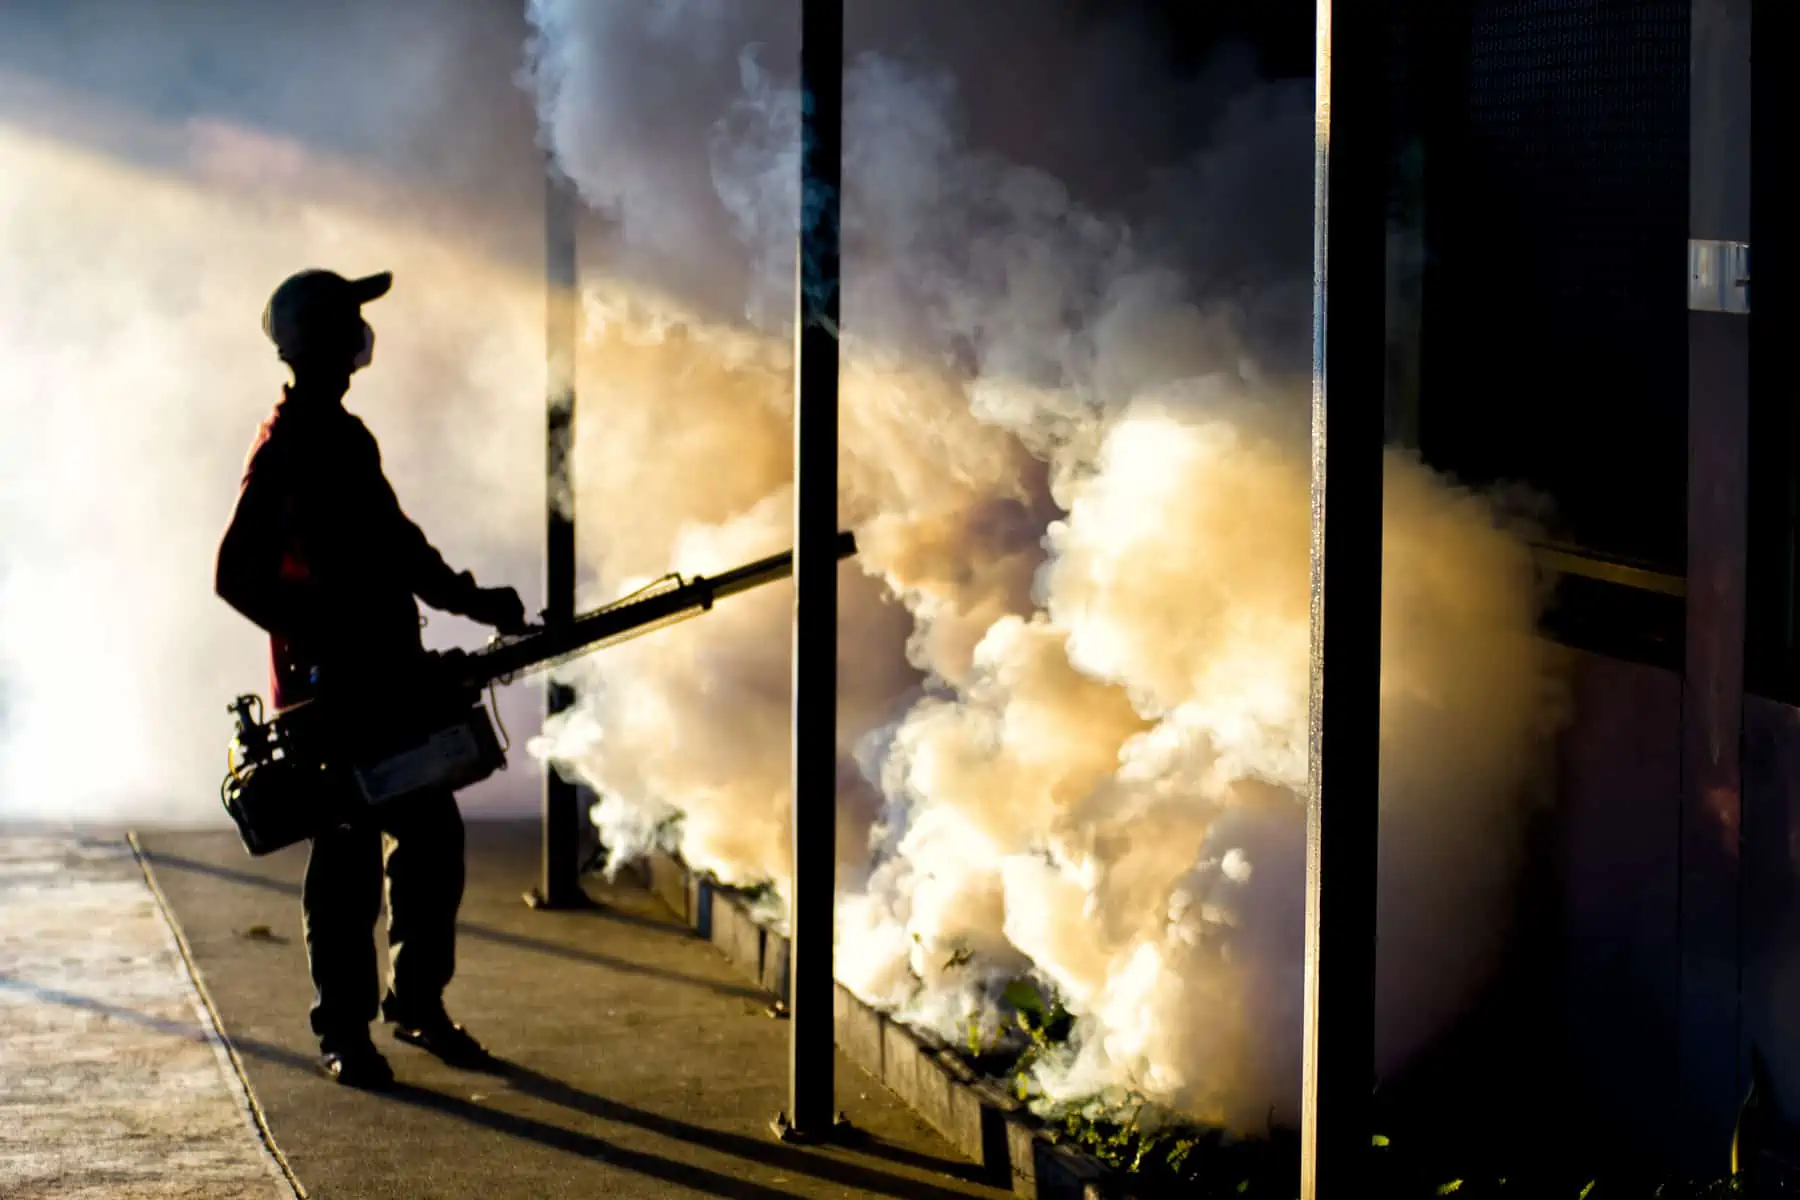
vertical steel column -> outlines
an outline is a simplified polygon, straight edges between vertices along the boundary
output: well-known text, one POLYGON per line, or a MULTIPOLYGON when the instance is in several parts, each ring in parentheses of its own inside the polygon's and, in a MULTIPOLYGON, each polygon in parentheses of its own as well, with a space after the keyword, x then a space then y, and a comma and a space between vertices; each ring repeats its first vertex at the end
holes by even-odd
POLYGON ((1739 1054, 1741 777, 1740 743, 1744 692, 1750 391, 1748 262, 1750 230, 1750 0, 1692 0, 1689 86, 1688 401, 1687 603, 1683 698, 1680 906, 1680 1024, 1678 1073, 1680 1162, 1697 1170, 1722 1169, 1744 1080, 1739 1054))
MULTIPOLYGON (((572 623, 575 610, 576 541, 571 460, 575 398, 575 362, 579 323, 576 223, 577 198, 570 182, 553 164, 546 180, 546 500, 545 625, 554 626, 572 623)), ((536 907, 558 909, 584 906, 587 899, 579 885, 580 798, 576 786, 547 767, 543 784, 541 877, 537 889, 526 898, 536 907)), ((554 681, 546 684, 546 714, 555 715, 573 704, 572 690, 554 681)))
POLYGON ((1312 629, 1302 1133, 1302 1194, 1305 1200, 1349 1200, 1366 1194, 1372 1129, 1377 851, 1383 432, 1385 381, 1385 226, 1388 6, 1380 0, 1347 7, 1345 24, 1333 27, 1333 0, 1318 0, 1315 213, 1315 305, 1312 476, 1312 629))
POLYGON ((776 1127, 788 1140, 818 1140, 831 1134, 834 1112, 834 953, 836 732, 838 427, 839 222, 841 198, 843 0, 802 0, 801 96, 802 110, 801 198, 795 360, 795 523, 792 770, 794 858, 790 975, 790 1106, 776 1127))

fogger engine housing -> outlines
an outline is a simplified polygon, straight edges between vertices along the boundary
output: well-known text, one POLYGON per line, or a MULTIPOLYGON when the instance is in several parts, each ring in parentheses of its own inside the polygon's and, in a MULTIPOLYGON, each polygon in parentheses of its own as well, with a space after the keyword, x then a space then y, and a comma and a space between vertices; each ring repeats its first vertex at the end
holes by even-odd
POLYGON ((488 708, 480 702, 445 706, 458 710, 428 724, 372 722, 357 729, 330 728, 336 713, 314 703, 294 707, 264 722, 260 698, 247 694, 230 706, 237 725, 231 746, 231 768, 222 787, 222 801, 250 855, 266 855, 373 812, 419 796, 457 791, 490 777, 506 765, 506 749, 488 708), (385 736, 371 739, 369 729, 383 729, 385 736))
MULTIPOLYGON (((617 602, 562 624, 495 641, 482 651, 430 654, 422 676, 376 694, 331 694, 284 709, 265 721, 260 698, 242 695, 228 708, 235 720, 229 770, 220 790, 222 801, 250 855, 267 855, 340 825, 356 823, 422 795, 453 792, 486 779, 505 767, 508 746, 483 694, 492 685, 705 612, 719 599, 788 577, 793 571, 793 553, 787 551, 710 578, 667 576, 617 602)), ((839 533, 834 556, 841 561, 857 552, 852 534, 839 533)))

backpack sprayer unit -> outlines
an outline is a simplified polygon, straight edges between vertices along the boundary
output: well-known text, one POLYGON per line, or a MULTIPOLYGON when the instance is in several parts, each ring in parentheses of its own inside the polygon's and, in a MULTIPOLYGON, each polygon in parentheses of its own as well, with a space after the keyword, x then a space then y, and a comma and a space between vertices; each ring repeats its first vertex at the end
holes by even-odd
MULTIPOLYGON (((494 639, 484 650, 430 653, 415 676, 382 688, 378 695, 326 694, 284 709, 264 721, 262 701, 257 695, 241 695, 228 709, 237 723, 220 797, 250 855, 267 855, 367 813, 423 795, 450 792, 475 784, 504 768, 509 745, 488 700, 494 685, 706 612, 720 599, 789 577, 794 567, 791 550, 709 578, 669 575, 612 604, 579 616, 565 625, 534 627, 521 635, 494 639)), ((853 534, 839 533, 836 548, 839 561, 857 553, 853 534)))

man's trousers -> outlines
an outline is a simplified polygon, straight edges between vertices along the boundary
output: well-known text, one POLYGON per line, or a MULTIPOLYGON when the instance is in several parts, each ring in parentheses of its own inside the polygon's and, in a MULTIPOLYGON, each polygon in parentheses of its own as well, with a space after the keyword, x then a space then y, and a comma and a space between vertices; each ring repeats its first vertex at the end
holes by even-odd
POLYGON ((373 819, 353 827, 333 829, 314 838, 302 888, 304 933, 315 996, 310 1025, 327 1051, 340 1042, 364 1040, 376 1015, 415 1025, 443 1013, 443 994, 455 971, 455 926, 465 884, 464 827, 453 793, 436 793, 399 802, 373 819), (381 993, 374 934, 385 886, 388 917, 389 970, 386 994, 381 993))

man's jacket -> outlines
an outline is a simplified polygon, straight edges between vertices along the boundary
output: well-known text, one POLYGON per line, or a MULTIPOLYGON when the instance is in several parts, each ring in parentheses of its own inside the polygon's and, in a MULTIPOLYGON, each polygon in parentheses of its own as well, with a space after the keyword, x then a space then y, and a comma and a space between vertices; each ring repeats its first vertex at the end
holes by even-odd
POLYGON ((423 651, 418 600, 444 611, 464 613, 476 589, 471 576, 456 573, 403 511, 382 469, 378 445, 367 427, 335 398, 308 397, 289 387, 269 418, 261 425, 248 454, 238 498, 217 557, 216 593, 271 636, 271 700, 277 710, 310 698, 321 684, 368 688, 417 664, 423 651))

